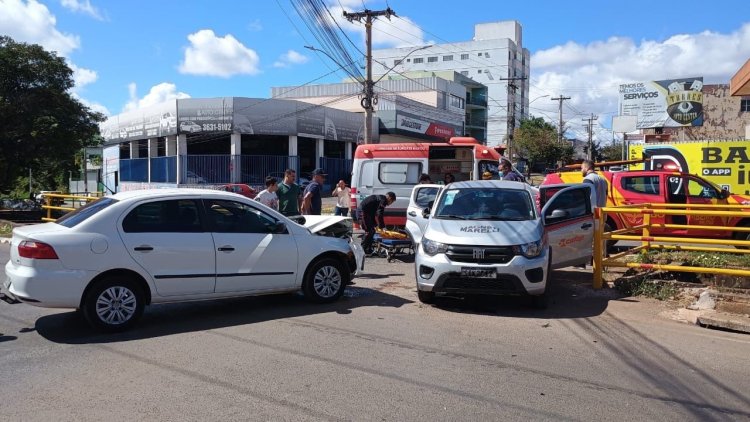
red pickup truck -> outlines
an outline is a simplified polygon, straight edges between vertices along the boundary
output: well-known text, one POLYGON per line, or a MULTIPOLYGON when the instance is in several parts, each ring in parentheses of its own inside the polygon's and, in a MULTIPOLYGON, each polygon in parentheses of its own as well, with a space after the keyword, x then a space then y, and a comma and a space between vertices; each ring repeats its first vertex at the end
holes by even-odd
MULTIPOLYGON (((749 205, 746 211, 750 210, 750 197, 731 193, 696 175, 670 171, 643 170, 617 172, 601 171, 597 172, 608 181, 607 206, 615 206, 650 203, 655 204, 661 203, 684 204, 749 205)), ((651 219, 652 224, 672 224, 710 226, 750 227, 750 218, 711 216, 678 216, 654 214, 651 219)), ((750 240, 750 232, 734 232, 725 230, 653 228, 650 233, 660 235, 716 238, 746 240, 750 240)), ((641 214, 607 214, 607 230, 615 230, 642 224, 643 220, 641 214)), ((541 186, 564 183, 579 183, 583 180, 580 171, 547 174, 541 186)))

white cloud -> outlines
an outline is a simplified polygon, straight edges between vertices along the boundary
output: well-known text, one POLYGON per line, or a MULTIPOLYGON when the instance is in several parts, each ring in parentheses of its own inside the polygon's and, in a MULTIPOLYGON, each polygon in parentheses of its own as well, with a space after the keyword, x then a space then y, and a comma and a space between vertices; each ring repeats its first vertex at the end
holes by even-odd
POLYGON ((279 68, 284 68, 299 64, 303 64, 309 61, 309 57, 306 56, 293 50, 289 50, 284 54, 280 56, 279 60, 274 62, 273 66, 279 68))
POLYGON ((90 84, 94 82, 98 79, 98 75, 96 71, 84 68, 79 67, 72 62, 68 61, 68 65, 73 71, 74 91, 78 91, 86 85, 90 84))
MULTIPOLYGON (((598 137, 603 140, 611 140, 612 134, 601 128, 618 109, 618 85, 623 83, 697 76, 704 76, 704 83, 728 83, 730 78, 750 56, 750 22, 730 34, 706 31, 693 34, 679 34, 662 41, 644 40, 637 42, 629 38, 615 37, 583 45, 571 42, 536 52, 531 58, 532 79, 529 98, 533 100, 543 95, 557 96, 563 95, 572 97, 563 108, 565 121, 569 122, 568 135, 576 134, 580 138, 586 137, 583 119, 592 113, 599 116, 598 137)), ((537 116, 543 116, 556 123, 558 103, 547 98, 541 98, 530 105, 530 113, 537 116)))
MULTIPOLYGON (((424 38, 424 32, 418 25, 409 18, 404 16, 395 16, 388 19, 385 17, 378 17, 373 24, 372 38, 373 46, 381 48, 398 47, 419 46, 427 44, 424 38)), ((355 0, 345 0, 340 2, 337 0, 330 2, 329 8, 331 15, 336 21, 341 28, 348 32, 358 34, 360 50, 364 50, 365 46, 365 29, 364 24, 356 21, 350 23, 343 15, 343 11, 352 12, 361 11, 363 2, 355 0)))
POLYGON ((128 85, 129 97, 128 103, 124 106, 123 111, 129 111, 150 106, 174 99, 191 98, 189 94, 182 92, 178 92, 174 83, 163 82, 152 87, 146 95, 142 98, 138 98, 137 93, 137 85, 133 82, 128 85))
POLYGON ((91 16, 91 17, 101 21, 105 20, 105 19, 101 12, 95 7, 91 4, 90 0, 61 0, 61 5, 65 8, 74 12, 79 12, 91 16))
POLYGON ((96 112, 99 112, 109 117, 111 114, 107 107, 97 102, 91 101, 81 97, 77 93, 72 93, 72 96, 78 100, 87 107, 96 112))
POLYGON ((35 0, 0 0, 0 33, 10 36, 17 41, 38 44, 50 51, 54 51, 63 56, 67 56, 74 50, 80 47, 80 40, 78 36, 62 33, 56 27, 56 18, 45 5, 41 4, 35 0))
POLYGON ((256 18, 252 21, 248 23, 247 28, 248 30, 256 32, 260 31, 264 28, 260 20, 256 18))
POLYGON ((190 46, 186 48, 183 62, 179 65, 179 72, 186 74, 217 76, 226 78, 239 74, 248 74, 253 75, 259 73, 259 56, 255 51, 245 46, 230 34, 219 38, 212 30, 204 29, 189 35, 190 46))

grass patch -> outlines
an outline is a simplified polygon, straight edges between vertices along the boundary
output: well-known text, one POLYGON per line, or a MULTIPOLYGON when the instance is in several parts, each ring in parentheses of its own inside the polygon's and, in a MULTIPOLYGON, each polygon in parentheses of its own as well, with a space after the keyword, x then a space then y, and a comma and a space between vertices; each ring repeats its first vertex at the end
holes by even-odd
POLYGON ((679 294, 680 290, 669 282, 658 280, 649 280, 643 275, 633 276, 635 277, 621 278, 615 281, 615 286, 619 291, 628 296, 640 296, 652 298, 662 301, 676 298, 679 294))
POLYGON ((9 223, 3 222, 1 223, 0 224, 0 237, 10 237, 12 234, 13 226, 9 223))

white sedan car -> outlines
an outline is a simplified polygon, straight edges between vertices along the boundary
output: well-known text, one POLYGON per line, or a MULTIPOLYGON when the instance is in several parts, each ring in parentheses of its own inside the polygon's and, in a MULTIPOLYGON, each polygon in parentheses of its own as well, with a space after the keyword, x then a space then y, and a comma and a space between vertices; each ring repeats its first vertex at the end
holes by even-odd
POLYGON ((55 222, 16 228, 13 233, 10 259, 5 268, 7 278, 3 287, 14 297, 25 303, 45 307, 78 308, 95 328, 111 331, 127 329, 139 318, 147 304, 198 300, 301 291, 310 301, 329 302, 338 299, 353 276, 362 268, 364 257, 362 249, 351 240, 351 220, 345 217, 313 216, 305 221, 310 228, 298 224, 264 205, 234 193, 194 189, 127 191, 100 199, 62 217, 55 222))
POLYGON ((417 185, 413 191, 407 216, 409 232, 418 245, 415 260, 418 297, 422 302, 431 303, 436 295, 455 294, 481 294, 485 295, 512 294, 530 294, 538 307, 546 306, 548 281, 551 269, 590 262, 594 230, 590 186, 585 184, 556 186, 554 190, 538 190, 524 183, 505 181, 468 181, 453 183, 444 187, 433 185, 417 185), (550 198, 539 211, 534 203, 537 193, 550 198), (419 210, 418 206, 431 206, 419 210))

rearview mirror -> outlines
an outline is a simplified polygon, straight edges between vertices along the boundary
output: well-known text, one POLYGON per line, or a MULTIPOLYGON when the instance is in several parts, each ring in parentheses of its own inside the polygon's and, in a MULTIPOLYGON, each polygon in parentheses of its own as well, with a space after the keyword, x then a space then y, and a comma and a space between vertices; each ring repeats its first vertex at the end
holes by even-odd
POLYGON ((422 209, 422 217, 425 218, 429 218, 429 216, 431 212, 431 208, 429 207, 422 209))
POLYGON ((726 187, 723 187, 721 191, 719 193, 719 199, 727 199, 730 193, 726 187))
POLYGON ((275 225, 271 226, 271 233, 276 234, 283 234, 287 232, 286 226, 284 222, 278 221, 275 225))
POLYGON ((557 220, 566 218, 570 215, 567 211, 560 209, 554 209, 548 219, 550 219, 557 220))

